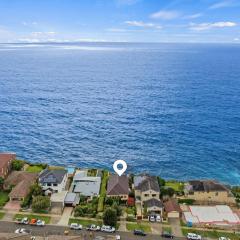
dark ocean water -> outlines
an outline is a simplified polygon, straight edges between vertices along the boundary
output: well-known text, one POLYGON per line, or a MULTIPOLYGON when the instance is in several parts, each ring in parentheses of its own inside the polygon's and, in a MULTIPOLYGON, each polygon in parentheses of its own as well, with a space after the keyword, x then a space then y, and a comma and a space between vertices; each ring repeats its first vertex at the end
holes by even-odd
POLYGON ((113 161, 117 159, 125 159, 131 171, 138 172, 144 171, 170 178, 184 179, 203 178, 214 178, 230 184, 240 184, 240 45, 154 44, 126 44, 94 43, 96 44, 32 45, 0 45, 0 151, 15 151, 20 158, 35 162, 46 162, 53 164, 111 168, 113 161))

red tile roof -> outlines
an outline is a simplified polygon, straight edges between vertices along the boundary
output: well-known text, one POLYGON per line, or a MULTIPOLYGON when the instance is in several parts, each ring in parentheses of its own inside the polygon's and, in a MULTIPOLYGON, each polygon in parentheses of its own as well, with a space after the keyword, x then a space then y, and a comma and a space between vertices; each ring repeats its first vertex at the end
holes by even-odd
POLYGON ((167 213, 175 211, 176 212, 181 212, 181 209, 178 203, 177 204, 177 200, 173 199, 171 199, 166 202, 164 202, 164 206, 165 210, 167 213))
POLYGON ((16 154, 12 153, 0 153, 0 176, 5 177, 2 172, 2 168, 4 172, 6 172, 4 171, 8 168, 8 164, 13 160, 16 158, 16 154))

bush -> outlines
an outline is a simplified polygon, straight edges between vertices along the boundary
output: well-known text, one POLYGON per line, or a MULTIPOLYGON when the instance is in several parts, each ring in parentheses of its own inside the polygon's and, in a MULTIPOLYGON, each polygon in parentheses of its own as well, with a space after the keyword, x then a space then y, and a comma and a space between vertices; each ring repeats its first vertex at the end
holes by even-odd
POLYGON ((109 208, 105 210, 103 216, 103 221, 105 225, 110 225, 108 226, 116 227, 117 223, 117 213, 115 209, 109 208))
POLYGON ((12 170, 19 171, 22 169, 25 163, 23 160, 14 160, 12 163, 12 170))
POLYGON ((196 201, 193 199, 178 199, 178 203, 181 204, 191 205, 196 201))
POLYGON ((47 210, 50 206, 50 201, 49 197, 45 196, 37 196, 33 198, 32 204, 32 208, 33 212, 39 212, 47 210))

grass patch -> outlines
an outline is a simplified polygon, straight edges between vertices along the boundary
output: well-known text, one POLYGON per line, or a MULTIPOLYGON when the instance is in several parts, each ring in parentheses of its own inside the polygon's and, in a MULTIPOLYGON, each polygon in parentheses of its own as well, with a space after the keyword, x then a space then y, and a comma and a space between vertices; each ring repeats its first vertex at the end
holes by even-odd
POLYGON ((45 221, 46 224, 49 224, 51 219, 51 217, 47 216, 40 215, 30 214, 17 214, 14 216, 14 220, 16 220, 18 218, 22 218, 27 217, 29 220, 34 219, 38 219, 44 221, 45 221))
POLYGON ((97 211, 100 212, 102 212, 104 209, 104 203, 106 195, 106 189, 108 178, 108 171, 106 171, 104 170, 103 172, 101 186, 100 191, 100 195, 98 203, 98 207, 97 211))
POLYGON ((0 212, 0 220, 3 219, 3 218, 5 214, 4 212, 0 212))
POLYGON ((9 201, 8 192, 2 191, 0 191, 0 207, 2 207, 9 201))
POLYGON ((71 223, 76 223, 80 224, 85 227, 89 225, 93 224, 101 226, 102 225, 102 221, 100 220, 96 220, 82 219, 70 218, 69 220, 69 224, 68 222, 69 226, 71 223))
POLYGON ((29 166, 26 170, 28 172, 33 173, 37 173, 41 172, 44 168, 41 166, 35 165, 31 165, 33 166, 29 166))
POLYGON ((240 234, 236 234, 229 232, 222 232, 214 230, 209 230, 211 231, 205 230, 207 231, 201 230, 200 230, 192 228, 182 228, 182 232, 185 237, 187 234, 188 233, 195 233, 200 235, 204 238, 209 238, 218 239, 219 237, 223 237, 230 238, 232 240, 239 240, 240 236, 240 234))
POLYGON ((163 226, 162 228, 162 232, 167 232, 172 233, 172 229, 171 226, 163 226))
POLYGON ((165 186, 173 189, 177 192, 179 191, 183 191, 184 185, 182 182, 172 181, 166 181, 165 186))
POLYGON ((48 169, 51 170, 65 170, 65 167, 59 166, 49 166, 48 169))
POLYGON ((151 228, 150 226, 146 224, 134 223, 127 223, 126 226, 127 230, 132 231, 135 229, 140 230, 141 230, 147 233, 151 233, 151 228))

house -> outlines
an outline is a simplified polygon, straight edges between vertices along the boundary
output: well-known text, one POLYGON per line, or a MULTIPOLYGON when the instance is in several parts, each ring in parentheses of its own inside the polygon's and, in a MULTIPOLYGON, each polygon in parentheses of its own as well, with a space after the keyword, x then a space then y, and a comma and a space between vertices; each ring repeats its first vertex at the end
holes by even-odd
POLYGON ((150 199, 146 201, 144 201, 143 205, 144 209, 148 210, 147 211, 147 214, 150 215, 159 215, 163 216, 163 203, 158 199, 157 199, 154 198, 150 199))
POLYGON ((120 176, 116 175, 111 175, 109 178, 107 188, 107 196, 110 197, 119 197, 122 199, 120 200, 126 201, 128 200, 129 188, 128 177, 125 175, 120 176))
POLYGON ((181 216, 181 212, 182 212, 180 207, 176 199, 169 199, 168 201, 164 202, 164 210, 166 214, 167 219, 176 218, 180 218, 181 216))
POLYGON ((0 177, 2 177, 4 179, 8 176, 11 170, 13 160, 17 159, 16 158, 16 154, 12 153, 0 153, 0 177))
POLYGON ((87 175, 87 171, 76 171, 75 175, 74 176, 72 186, 71 188, 73 193, 77 193, 81 195, 89 197, 98 196, 99 194, 101 182, 101 177, 92 177, 87 175))
POLYGON ((31 185, 32 185, 36 182, 37 178, 37 173, 31 173, 23 171, 13 171, 7 178, 4 183, 4 188, 7 189, 12 189, 9 195, 11 201, 23 201, 28 194, 29 194, 31 185))
POLYGON ((135 199, 135 203, 137 214, 137 218, 140 220, 145 213, 145 209, 147 208, 147 214, 152 214, 153 212, 158 213, 162 213, 163 209, 162 204, 160 200, 160 190, 158 182, 157 177, 156 177, 145 175, 134 176, 134 183, 135 199))
POLYGON ((67 191, 59 191, 61 192, 56 192, 52 193, 50 199, 50 203, 51 213, 56 214, 62 214, 62 212, 64 208, 65 204, 64 205, 64 201, 67 195, 67 191))
POLYGON ((74 207, 78 205, 80 201, 80 195, 75 193, 68 192, 64 200, 64 205, 68 207, 74 207))
POLYGON ((201 203, 212 203, 231 204, 235 204, 235 199, 232 193, 231 192, 230 188, 218 182, 211 180, 192 180, 194 181, 189 181, 185 186, 184 190, 185 194, 185 198, 189 198, 201 203))
POLYGON ((46 195, 50 195, 53 193, 59 193, 65 190, 68 177, 67 172, 65 169, 55 169, 51 170, 49 169, 45 169, 40 173, 39 178, 39 183, 41 186, 46 195))
POLYGON ((157 177, 150 176, 146 175, 142 175, 138 176, 135 176, 134 179, 134 183, 135 197, 142 202, 144 202, 153 198, 157 199, 158 201, 160 198, 160 190, 158 182, 157 177))

